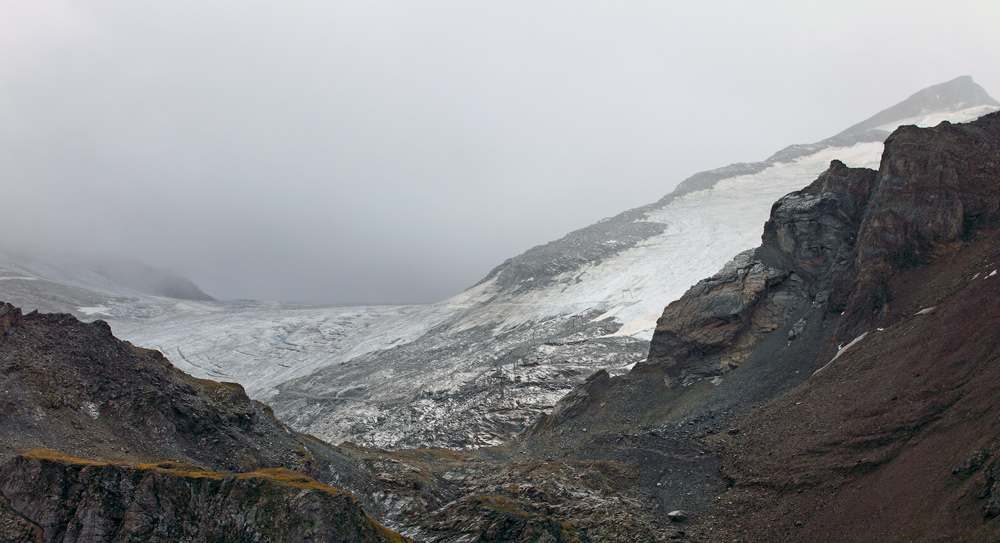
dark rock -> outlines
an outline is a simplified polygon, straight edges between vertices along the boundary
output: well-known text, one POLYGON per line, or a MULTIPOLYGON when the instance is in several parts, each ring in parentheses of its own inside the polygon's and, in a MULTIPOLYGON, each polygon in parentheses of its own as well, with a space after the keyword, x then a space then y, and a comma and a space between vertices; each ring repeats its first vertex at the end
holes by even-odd
MULTIPOLYGON (((848 275, 858 228, 876 177, 874 170, 849 168, 839 161, 833 161, 829 169, 803 190, 791 193, 774 204, 769 221, 765 224, 761 248, 739 254, 716 275, 697 284, 665 309, 657 324, 647 361, 637 367, 639 371, 659 370, 675 381, 721 374, 739 366, 762 336, 784 325, 797 308, 816 299, 827 300, 833 298, 829 311, 835 311, 842 305, 851 282, 848 275)), ((804 331, 806 323, 803 319, 789 330, 787 338, 792 339, 804 331)))
POLYGON ((13 326, 16 326, 22 317, 21 309, 14 306, 8 303, 2 303, 0 306, 0 329, 4 330, 13 326))
POLYGON ((674 522, 685 522, 688 518, 688 512, 681 510, 675 510, 667 513, 667 518, 674 522))
POLYGON ((292 471, 280 469, 260 471, 235 475, 209 472, 196 467, 173 463, 139 467, 95 462, 63 456, 53 451, 34 451, 16 457, 0 468, 0 489, 10 508, 41 528, 43 541, 105 542, 188 541, 194 542, 255 541, 403 542, 403 538, 378 525, 364 514, 358 501, 348 493, 331 488, 292 471))
POLYGON ((1000 159, 1000 114, 993 113, 971 123, 955 125, 945 122, 933 128, 901 127, 887 140, 877 180, 859 232, 859 249, 854 266, 854 284, 839 339, 851 338, 870 326, 884 311, 889 300, 888 281, 898 271, 931 260, 952 244, 968 238, 980 229, 1000 221, 1000 159))

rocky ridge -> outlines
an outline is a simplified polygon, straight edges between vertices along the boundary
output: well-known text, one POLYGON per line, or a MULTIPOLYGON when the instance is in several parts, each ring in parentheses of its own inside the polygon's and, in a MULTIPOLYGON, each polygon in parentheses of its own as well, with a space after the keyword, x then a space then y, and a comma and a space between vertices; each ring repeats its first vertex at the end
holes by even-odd
POLYGON ((197 541, 228 542, 259 541, 325 541, 341 543, 366 542, 403 543, 406 539, 379 526, 364 514, 356 498, 287 469, 274 469, 235 474, 210 472, 198 467, 171 462, 139 466, 97 462, 64 456, 51 450, 36 450, 23 453, 0 467, 0 487, 8 514, 22 517, 22 536, 5 540, 98 542, 197 541))

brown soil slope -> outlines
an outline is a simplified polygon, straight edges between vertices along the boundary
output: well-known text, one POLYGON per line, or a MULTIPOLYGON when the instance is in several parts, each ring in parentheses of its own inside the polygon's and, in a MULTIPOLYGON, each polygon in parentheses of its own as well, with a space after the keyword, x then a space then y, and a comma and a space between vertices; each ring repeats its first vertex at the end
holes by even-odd
POLYGON ((1000 541, 1000 437, 1000 274, 990 275, 1000 268, 1000 233, 993 232, 938 260, 934 265, 906 271, 891 280, 892 309, 869 334, 796 389, 739 421, 740 434, 716 436, 716 445, 734 484, 711 522, 710 541, 858 542, 867 541, 1000 541))

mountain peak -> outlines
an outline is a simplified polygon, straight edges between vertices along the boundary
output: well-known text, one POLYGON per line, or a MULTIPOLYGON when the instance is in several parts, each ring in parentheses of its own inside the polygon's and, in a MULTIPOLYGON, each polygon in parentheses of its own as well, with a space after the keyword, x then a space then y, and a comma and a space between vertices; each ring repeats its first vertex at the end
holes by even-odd
POLYGON ((848 128, 836 136, 845 136, 859 133, 887 124, 937 111, 955 111, 980 106, 1000 106, 1000 102, 991 97, 981 86, 974 82, 971 76, 965 75, 949 81, 925 88, 915 93, 905 100, 876 114, 869 118, 848 128))

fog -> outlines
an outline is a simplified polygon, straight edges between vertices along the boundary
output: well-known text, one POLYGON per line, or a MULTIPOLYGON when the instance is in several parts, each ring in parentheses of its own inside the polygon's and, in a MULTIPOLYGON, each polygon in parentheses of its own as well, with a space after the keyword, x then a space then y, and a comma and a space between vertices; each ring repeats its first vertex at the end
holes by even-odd
POLYGON ((212 0, 163 2, 0 0, 0 182, 4 244, 127 256, 183 274, 215 297, 375 303, 430 302, 458 293, 505 259, 613 214, 654 201, 695 172, 739 161, 762 160, 785 145, 822 140, 927 86, 968 74, 995 96, 999 93, 1000 5, 994 2, 835 2, 821 8, 810 2, 494 2, 278 2, 212 0))

